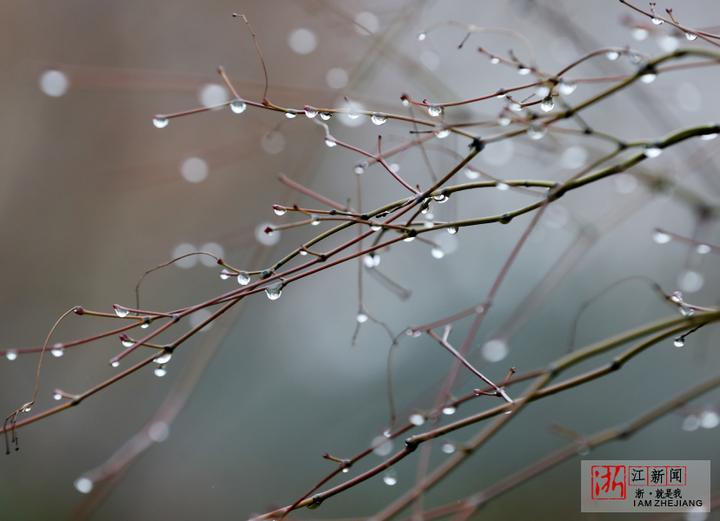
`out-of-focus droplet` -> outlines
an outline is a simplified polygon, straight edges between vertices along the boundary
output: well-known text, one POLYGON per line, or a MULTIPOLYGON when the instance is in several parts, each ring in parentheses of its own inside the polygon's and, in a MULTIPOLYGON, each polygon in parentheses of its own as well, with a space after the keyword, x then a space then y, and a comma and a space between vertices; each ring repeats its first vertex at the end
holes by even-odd
POLYGON ((483 344, 481 351, 484 358, 490 362, 498 362, 506 358, 509 350, 506 341, 502 339, 492 339, 483 344))
POLYGON ((409 420, 410 423, 415 426, 420 426, 424 424, 425 423, 425 419, 423 415, 418 413, 417 413, 410 415, 409 420))
POLYGON ((79 492, 83 494, 87 494, 91 492, 93 488, 94 484, 92 480, 88 478, 83 476, 75 480, 74 485, 75 489, 79 492))
POLYGON ((653 234, 652 239, 653 237, 653 241, 657 244, 666 244, 670 242, 672 238, 669 234, 666 233, 659 230, 656 230, 653 234))

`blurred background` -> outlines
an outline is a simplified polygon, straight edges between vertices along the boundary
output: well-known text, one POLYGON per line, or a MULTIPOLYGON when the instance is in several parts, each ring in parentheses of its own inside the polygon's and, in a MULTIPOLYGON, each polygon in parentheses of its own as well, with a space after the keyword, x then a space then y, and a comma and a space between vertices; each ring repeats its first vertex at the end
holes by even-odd
MULTIPOLYGON (((477 96, 526 81, 514 68, 491 64, 477 46, 553 71, 599 47, 629 45, 651 56, 700 43, 636 15, 616 1, 236 1, 28 1, 3 3, 0 90, 0 239, 3 243, 0 350, 41 345, 53 321, 71 305, 110 312, 112 304, 133 305, 135 281, 147 269, 188 251, 208 250, 245 269, 263 269, 328 225, 263 235, 264 224, 290 222, 294 217, 273 215, 272 203, 319 205, 278 182, 281 173, 337 201, 356 200, 356 153, 323 145, 324 131, 303 116, 293 119, 250 107, 239 116, 225 109, 173 120, 162 130, 153 127, 152 115, 225 102, 230 95, 214 70, 222 63, 242 96, 260 102, 264 79, 249 33, 230 13, 245 12, 256 31, 269 71, 269 99, 282 106, 358 107, 404 114, 400 94, 443 101, 477 96), (466 24, 516 32, 475 32, 460 50, 466 24)), ((257 294, 181 347, 160 379, 150 366, 83 402, 80 406, 19 431, 20 451, 0 460, 0 518, 11 520, 60 519, 240 519, 293 501, 332 468, 323 452, 349 458, 388 428, 387 369, 390 335, 372 320, 363 324, 352 346, 358 308, 357 263, 349 263, 288 286, 276 302, 257 294), (77 481, 148 425, 154 426, 153 443, 104 490, 81 495, 77 481), (169 395, 174 422, 152 419, 169 395)), ((623 278, 643 275, 699 305, 716 305, 720 272, 716 258, 685 244, 652 240, 656 226, 712 244, 720 240, 715 221, 700 218, 698 200, 713 207, 720 201, 716 141, 692 140, 633 170, 571 193, 551 206, 513 267, 479 333, 470 360, 498 381, 514 365, 521 372, 542 366, 567 351, 574 322, 583 304, 623 278), (661 192, 647 185, 648 175, 670 180, 661 192)), ((473 494, 568 442, 550 427, 555 423, 584 435, 626 421, 719 370, 717 331, 712 325, 690 336, 684 350, 664 341, 611 376, 534 404, 424 499, 427 507, 473 494)), ((481 301, 531 216, 495 224, 434 236, 442 255, 419 240, 384 251, 374 274, 364 270, 364 308, 396 334, 481 301)), ((659 138, 678 128, 718 121, 717 68, 702 68, 662 74, 651 85, 637 84, 584 113, 589 125, 627 140, 659 138)), ((593 452, 593 459, 712 459, 718 456, 718 392, 713 392, 623 442, 613 442, 593 452)), ((585 136, 551 132, 538 142, 524 136, 487 147, 472 166, 500 179, 565 179, 612 148, 611 143, 585 136)), ((579 519, 579 456, 489 504, 475 516, 486 519, 579 519)), ((576 345, 583 345, 677 312, 653 292, 646 279, 632 278, 614 287, 585 310, 578 323, 576 345)), ((430 339, 402 336, 393 361, 395 400, 400 420, 429 408, 453 359, 430 339)), ((115 337, 46 357, 36 411, 52 406, 53 388, 78 393, 116 373, 107 361, 123 347, 115 337)), ((218 278, 218 265, 193 256, 146 278, 142 303, 150 309, 172 309, 198 302, 238 286, 218 278)), ((297 517, 329 519, 372 516, 414 483, 418 458, 407 458, 390 478, 379 476, 297 517)), ((446 173, 467 149, 467 140, 452 136, 403 153, 391 159, 407 181, 428 186, 431 172, 446 173)), ((533 198, 522 192, 487 190, 459 194, 432 209, 439 220, 496 214, 528 203, 533 198)), ((392 120, 377 128, 366 118, 334 117, 328 124, 337 138, 373 151, 379 131, 387 148, 407 142, 412 126, 392 120)), ((8 413, 31 397, 36 355, 0 360, 0 406, 8 413)), ((361 178, 364 209, 406 196, 385 171, 373 166, 361 178)), ((712 0, 670 3, 681 22, 693 27, 720 25, 720 11, 712 0)), ((446 111, 446 122, 495 121, 504 102, 495 99, 446 111)), ((58 330, 52 342, 85 337, 115 324, 105 320, 72 316, 58 330)), ((601 57, 578 68, 577 78, 634 71, 626 57, 613 62, 601 57)), ((432 465, 439 463, 480 428, 474 425, 434 445, 432 465)), ((567 100, 577 103, 603 87, 582 84, 567 100)), ((489 402, 476 399, 446 420, 483 409, 489 402)), ((478 385, 464 374, 452 392, 458 395, 478 385)), ((460 321, 449 338, 459 345, 469 323, 460 321)), ((498 129, 477 127, 478 136, 494 134, 498 129)), ((577 371, 600 365, 596 359, 577 371)))

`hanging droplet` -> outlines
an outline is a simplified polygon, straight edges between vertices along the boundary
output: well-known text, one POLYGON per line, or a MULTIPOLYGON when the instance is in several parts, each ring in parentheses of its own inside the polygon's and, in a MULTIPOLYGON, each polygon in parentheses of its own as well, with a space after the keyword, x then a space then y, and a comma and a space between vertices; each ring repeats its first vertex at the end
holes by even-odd
POLYGON ((682 337, 676 337, 673 342, 674 347, 679 348, 681 348, 685 346, 685 339, 682 337))
POLYGON ((528 137, 533 140, 539 140, 543 138, 546 133, 546 127, 539 125, 533 124, 528 127, 527 132, 528 137))
POLYGON ((683 419, 682 426, 682 430, 690 432, 697 430, 700 426, 700 420, 695 414, 690 414, 683 419))
POLYGON ((56 401, 58 401, 62 399, 62 394, 58 392, 54 392, 52 396, 52 398, 56 401))
POLYGON ((696 248, 696 253, 703 255, 710 253, 712 249, 709 245, 705 244, 698 244, 696 248))
POLYGON ((326 121, 330 120, 332 116, 332 114, 327 112, 323 112, 319 114, 321 119, 321 120, 326 121))
POLYGON ((384 114, 375 113, 371 115, 371 119, 372 123, 378 126, 382 125, 387 122, 387 118, 384 114))
POLYGON ((567 81, 561 81, 558 85, 558 90, 561 94, 565 95, 569 95, 573 93, 577 88, 577 84, 573 82, 567 81))
POLYGON ((347 473, 349 472, 349 468, 345 467, 343 468, 342 468, 341 472, 343 473, 347 473))
POLYGON ((370 226, 371 230, 375 232, 379 231, 383 228, 381 227, 383 226, 375 224, 370 226))
POLYGON ((408 235, 410 236, 406 236, 403 240, 403 242, 411 242, 415 240, 415 236, 413 235, 408 235))
POLYGON ((709 429, 716 428, 720 423, 720 415, 714 410, 710 409, 703 411, 700 417, 700 425, 702 428, 709 429))
POLYGON ((111 365, 111 367, 115 368, 119 367, 120 364, 119 361, 112 361, 110 365, 111 365))
POLYGON ((129 348, 131 347, 136 343, 128 337, 126 336, 122 336, 120 337, 121 341, 121 345, 126 348, 129 348))
POLYGON ((232 277, 235 274, 226 269, 222 269, 219 274, 220 279, 223 280, 227 280, 232 277))
POLYGON ((648 84, 652 83, 656 78, 656 74, 651 72, 650 73, 646 73, 642 75, 641 75, 640 79, 643 83, 648 84))
POLYGON ((149 319, 145 319, 141 325, 140 326, 141 329, 146 329, 150 327, 150 323, 149 319))
POLYGON ((155 363, 162 365, 167 363, 171 360, 172 356, 172 353, 166 351, 152 361, 156 362, 155 363))
POLYGON ((236 114, 240 114, 244 112, 247 108, 247 104, 242 100, 238 99, 234 100, 230 103, 230 108, 232 112, 236 114))
POLYGON ((296 118, 297 114, 298 113, 292 112, 285 112, 285 117, 288 119, 292 119, 296 118))
POLYGON ((445 255, 445 253, 441 248, 437 247, 433 247, 431 250, 431 254, 433 258, 438 259, 442 259, 445 255))
POLYGON ((167 373, 167 371, 164 366, 163 367, 162 365, 155 368, 154 371, 155 376, 156 376, 160 378, 164 377, 167 373))
POLYGON ((395 486, 398 482, 396 474, 394 470, 388 470, 383 476, 383 481, 385 485, 390 486, 395 486))
POLYGON ((265 292, 268 299, 272 301, 279 299, 282 293, 283 286, 282 282, 279 281, 265 288, 265 292))
POLYGON ((373 452, 376 456, 384 457, 391 453, 393 449, 393 441, 384 435, 379 435, 381 436, 377 436, 372 440, 371 445, 373 452))
POLYGON ((313 119, 318 115, 318 111, 314 108, 309 106, 306 106, 304 110, 305 116, 309 119, 313 119))
POLYGON ((453 444, 449 442, 445 442, 441 447, 442 452, 449 455, 454 453, 456 449, 454 444, 453 444))
POLYGON ((362 162, 355 165, 353 169, 354 173, 358 175, 362 175, 365 171, 367 163, 366 162, 362 162))
POLYGON ((689 41, 693 41, 697 39, 697 34, 689 32, 686 32, 685 34, 685 38, 689 41))
POLYGON ((586 456, 590 454, 590 447, 585 443, 580 443, 577 448, 577 454, 582 457, 586 456))
POLYGON ((12 349, 5 351, 5 356, 8 361, 13 361, 17 359, 18 354, 16 350, 12 349))
POLYGON ((615 61, 620 57, 620 53, 617 51, 612 50, 614 51, 609 51, 605 53, 606 58, 610 61, 615 61))
POLYGON ((664 23, 664 21, 656 17, 652 17, 654 18, 651 18, 651 22, 655 25, 659 25, 658 26, 664 23))
POLYGON ((524 76, 524 75, 528 75, 531 71, 531 69, 527 67, 523 66, 519 66, 517 71, 519 75, 524 76))
POLYGON ((245 286, 249 283, 251 279, 250 275, 246 272, 239 272, 236 279, 239 285, 244 286, 245 286))
POLYGON ((427 110, 428 114, 432 117, 440 117, 443 113, 443 108, 439 106, 432 105, 428 105, 427 110))
POLYGON ((447 233, 451 235, 454 235, 458 233, 458 227, 456 226, 451 226, 447 228, 447 233))
POLYGON ((363 262, 366 267, 371 269, 379 265, 381 260, 379 255, 374 253, 370 253, 363 257, 363 262))
POLYGON ((704 141, 708 141, 713 140, 718 137, 718 133, 712 133, 710 134, 706 134, 701 136, 700 139, 704 141))
POLYGON ((490 63, 494 65, 496 65, 500 63, 500 59, 496 56, 491 56, 490 59, 490 63))
POLYGON ((353 109, 352 109, 347 112, 347 116, 350 120, 354 120, 360 117, 361 114, 353 109))
POLYGON ((644 150, 644 153, 647 158, 655 158, 661 155, 662 151, 662 149, 657 146, 651 145, 650 146, 646 146, 644 150))
POLYGON ((273 210, 274 214, 278 216, 282 216, 286 214, 287 210, 283 207, 279 205, 273 205, 273 210))
POLYGON ((501 182, 497 182, 496 185, 496 189, 500 191, 507 191, 510 187, 507 183, 501 182))
POLYGON ((510 118, 506 116, 502 116, 497 119, 497 124, 502 127, 504 127, 508 126, 512 122, 511 118, 510 118))
POLYGON ((425 32, 420 32, 419 34, 418 32, 417 39, 419 41, 423 41, 426 39, 427 35, 425 32))
POLYGON ((477 179, 480 177, 480 173, 472 168, 470 167, 469 167, 464 170, 465 175, 468 179, 473 180, 477 179))
POLYGON ((541 101, 540 107, 543 112, 549 112, 553 110, 555 106, 554 100, 550 97, 548 96, 541 101))
POLYGON ((169 119, 163 116, 158 115, 153 118, 153 124, 156 128, 161 129, 167 127, 169 123, 169 119))
POLYGON ((58 358, 63 356, 64 352, 64 345, 60 343, 55 343, 51 349, 51 353, 54 357, 58 358))
POLYGON ((450 130, 446 129, 440 129, 434 132, 435 136, 439 139, 443 139, 450 135, 450 130))
POLYGON ((114 311, 116 315, 120 318, 124 318, 128 316, 129 312, 129 310, 123 307, 117 305, 113 305, 114 311))
POLYGON ((333 138, 327 137, 329 138, 325 138, 325 145, 330 148, 335 147, 337 144, 334 138, 333 138))
POLYGON ((635 40, 640 41, 645 40, 648 36, 649 32, 646 29, 637 27, 639 28, 634 28, 632 31, 632 35, 635 40))
POLYGON ((442 409, 442 413, 445 415, 452 415, 456 412, 456 408, 455 407, 450 405, 451 406, 447 406, 442 409))
POLYGON ((439 203, 442 204, 448 201, 449 197, 445 194, 444 193, 440 193, 433 196, 433 200, 434 200, 439 203))
POLYGON ((359 312, 356 316, 356 321, 360 324, 365 323, 368 319, 369 318, 368 315, 363 312, 359 312))
POLYGON ((542 85, 535 89, 535 95, 542 99, 547 97, 549 96, 551 91, 549 87, 546 85, 542 85))
POLYGON ((420 426, 424 424, 425 423, 425 419, 423 415, 418 413, 417 413, 410 415, 409 420, 410 423, 415 426, 420 426))
POLYGON ((514 112, 518 112, 522 111, 523 108, 521 104, 517 102, 510 100, 510 102, 508 106, 511 111, 514 112))
POLYGON ((74 481, 74 486, 77 491, 83 494, 89 494, 92 490, 94 485, 92 480, 86 477, 80 477, 74 481))
POLYGON ((318 226, 320 223, 320 221, 315 215, 311 215, 311 220, 310 224, 313 226, 318 226))
POLYGON ((658 230, 654 232, 652 237, 654 242, 658 244, 665 244, 670 242, 672 238, 670 235, 661 231, 658 230))

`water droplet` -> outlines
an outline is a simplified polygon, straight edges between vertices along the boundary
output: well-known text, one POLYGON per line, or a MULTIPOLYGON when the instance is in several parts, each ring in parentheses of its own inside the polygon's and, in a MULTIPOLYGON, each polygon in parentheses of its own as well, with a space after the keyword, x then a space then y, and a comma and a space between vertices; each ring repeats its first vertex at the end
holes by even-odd
POLYGON ((506 116, 502 116, 497 119, 497 124, 502 127, 505 127, 511 124, 512 119, 506 116))
POLYGON ((497 182, 496 185, 496 189, 500 191, 507 191, 510 187, 507 183, 501 182, 497 182))
POLYGON ((393 470, 388 470, 383 476, 383 482, 388 486, 395 486, 398 482, 396 474, 393 470))
POLYGON ((293 119, 297 117, 297 113, 293 112, 285 112, 285 117, 288 119, 293 119))
POLYGON ((662 151, 662 149, 656 146, 652 145, 650 146, 646 146, 644 150, 644 153, 647 158, 655 158, 661 155, 662 151))
POLYGON ((120 364, 119 361, 112 361, 110 365, 111 365, 111 367, 115 368, 119 367, 120 364))
POLYGON ((433 196, 433 200, 441 204, 447 202, 449 198, 446 194, 442 193, 440 193, 433 196))
POLYGON ((286 214, 287 210, 283 207, 278 205, 273 205, 273 210, 274 214, 278 216, 282 216, 286 214))
POLYGON ((435 136, 439 139, 443 139, 450 135, 450 130, 446 129, 443 128, 438 130, 434 132, 435 136))
POLYGON ((634 28, 632 31, 632 36, 635 40, 640 41, 644 40, 648 37, 649 33, 646 29, 642 28, 634 28))
POLYGON ((585 443, 580 443, 577 448, 577 454, 580 456, 586 456, 590 454, 590 447, 585 443))
POLYGON ((569 95, 573 93, 577 88, 577 84, 573 82, 567 81, 561 81, 558 85, 558 90, 561 94, 565 95, 569 95))
POLYGON ((672 238, 669 234, 663 232, 658 230, 654 232, 652 237, 654 242, 658 244, 665 244, 670 242, 672 238))
POLYGON ((62 96, 66 93, 69 86, 69 81, 66 74, 58 70, 47 70, 42 73, 39 79, 39 85, 42 92, 48 96, 53 97, 58 97, 62 96))
POLYGON ((697 34, 689 32, 686 32, 685 34, 685 38, 689 41, 693 41, 697 39, 697 34))
POLYGON ((353 169, 354 173, 358 175, 362 175, 365 171, 367 164, 366 162, 362 162, 355 165, 353 169))
POLYGON ((550 97, 547 97, 541 102, 540 107, 543 112, 549 112, 553 110, 555 106, 554 100, 550 97))
POLYGON ((640 79, 643 83, 648 84, 652 83, 656 78, 656 74, 654 73, 646 73, 642 75, 641 75, 640 79))
POLYGON ((54 392, 52 396, 52 398, 56 401, 58 401, 62 399, 62 395, 58 392, 54 392))
POLYGON ((527 67, 523 66, 519 66, 517 71, 519 75, 524 76, 524 75, 528 75, 531 71, 531 69, 527 67))
POLYGON ((704 141, 708 141, 713 140, 718 137, 718 133, 712 133, 710 134, 706 134, 701 136, 700 139, 704 141))
POLYGON ((523 107, 520 103, 514 101, 510 101, 508 108, 513 112, 518 112, 522 111, 523 107))
POLYGON ((129 348, 131 347, 136 343, 128 337, 126 336, 122 336, 120 337, 121 341, 121 345, 126 348, 129 348))
POLYGON ((501 339, 491 339, 484 344, 481 349, 482 355, 487 361, 495 363, 504 359, 508 354, 509 349, 505 340, 501 339))
POLYGON ((347 117, 351 120, 355 120, 359 118, 361 114, 354 109, 354 107, 351 107, 346 113, 347 117))
POLYGON ((145 320, 140 326, 141 329, 146 329, 150 327, 150 324, 149 319, 145 319, 145 320))
POLYGON ((166 351, 161 354, 161 355, 154 359, 154 362, 161 365, 168 363, 170 361, 172 357, 172 353, 166 351))
POLYGON ((79 478, 74 481, 74 486, 77 491, 83 494, 87 494, 91 492, 93 488, 94 484, 92 480, 84 476, 79 478))
POLYGON ((406 236, 403 240, 403 242, 411 242, 415 240, 415 236, 413 235, 408 235, 410 236, 406 236))
POLYGON ((265 292, 268 299, 272 301, 278 300, 282 293, 283 286, 282 282, 278 281, 265 288, 265 292))
POLYGON ((674 347, 681 348, 685 346, 685 339, 682 337, 676 337, 673 342, 674 347))
POLYGON ((360 324, 365 323, 368 319, 369 318, 368 315, 362 312, 359 312, 356 316, 356 321, 360 324))
POLYGON ((336 146, 337 144, 334 138, 328 138, 330 137, 326 138, 325 138, 324 142, 327 147, 331 148, 336 146))
POLYGON ((682 426, 682 430, 690 432, 697 430, 700 426, 700 420, 695 414, 690 414, 683 419, 682 426))
POLYGON ((312 107, 308 106, 307 105, 304 109, 305 116, 309 119, 314 119, 318 114, 318 110, 312 107))
POLYGON ((456 412, 456 408, 455 407, 450 405, 451 406, 447 406, 442 409, 442 413, 445 415, 452 415, 456 412))
POLYGON ((363 261, 364 265, 368 268, 372 268, 377 267, 380 263, 381 259, 379 255, 374 253, 370 253, 363 257, 363 261))
POLYGON ((330 120, 332 118, 332 114, 327 112, 321 112, 320 115, 321 120, 326 121, 330 120))
POLYGON ((454 444, 449 442, 445 442, 441 447, 442 452, 449 455, 449 454, 453 454, 455 452, 456 448, 454 444))
POLYGON ((527 132, 528 137, 533 140, 539 140, 543 138, 546 133, 546 127, 539 125, 533 124, 528 127, 527 132))
POLYGON ((63 356, 64 352, 64 348, 63 344, 59 343, 55 343, 51 349, 51 353, 53 356, 58 358, 63 356))
POLYGON ((378 126, 382 125, 387 122, 387 117, 384 115, 378 113, 374 113, 373 115, 372 113, 371 119, 372 123, 378 126))
POLYGON ((654 18, 651 18, 651 22, 655 25, 659 25, 658 26, 664 23, 664 21, 656 17, 652 17, 654 18))
POLYGON ((677 282, 678 286, 683 292, 692 293, 699 291, 704 286, 704 277, 699 272, 691 270, 686 270, 679 274, 677 282))
POLYGON ((428 114, 432 117, 440 117, 443 113, 443 108, 439 106, 432 105, 428 105, 427 110, 428 114))
POLYGON ((448 234, 453 235, 457 234, 459 229, 458 228, 457 226, 449 226, 451 227, 447 227, 447 232, 448 234))
POLYGON ((438 259, 442 259, 445 255, 445 253, 441 248, 437 247, 433 247, 431 250, 431 254, 433 258, 438 259))
POLYGON ((419 338, 422 334, 423 333, 419 330, 411 328, 409 328, 405 330, 405 334, 410 337, 413 338, 419 338))
POLYGON ((167 423, 163 421, 154 421, 150 426, 147 433, 149 438, 154 442, 160 443, 166 440, 169 436, 169 427, 167 423))
POLYGON ((425 423, 425 419, 423 415, 421 414, 416 413, 411 415, 410 414, 409 421, 410 423, 415 426, 420 426, 424 424, 425 423))
POLYGON ((239 272, 236 279, 239 285, 244 286, 245 286, 249 283, 251 279, 250 275, 246 272, 239 272))
POLYGON ((705 244, 698 244, 696 248, 696 253, 703 255, 708 254, 712 249, 709 245, 705 244))
POLYGON ((389 455, 393 449, 393 441, 386 436, 381 435, 376 437, 371 441, 371 445, 374 455, 382 457, 389 455))
POLYGON ((286 138, 279 130, 270 130, 263 135, 261 139, 261 146, 264 151, 269 154, 274 155, 281 153, 286 148, 286 138))
POLYGON ((169 123, 169 119, 163 116, 158 115, 153 118, 153 124, 156 128, 161 129, 167 127, 169 123))
POLYGON ((317 46, 317 38, 314 32, 306 28, 297 28, 288 34, 287 42, 292 51, 301 55, 307 55, 313 52, 317 46))
POLYGON ((237 99, 233 100, 230 104, 230 109, 233 113, 237 114, 241 114, 242 113, 246 110, 247 106, 247 105, 243 100, 237 99))
POLYGON ((220 279, 223 280, 227 280, 232 277, 235 274, 226 269, 222 269, 219 274, 220 279))
POLYGON ((130 311, 125 308, 117 305, 113 305, 113 308, 116 315, 120 318, 124 318, 128 316, 129 312, 130 311))
POLYGON ((310 224, 313 226, 318 226, 320 223, 320 221, 315 215, 311 215, 311 220, 310 224))
POLYGON ((167 371, 165 367, 161 365, 155 368, 154 371, 155 376, 159 377, 160 378, 164 377, 167 373, 167 371))
POLYGON ((7 360, 12 361, 16 360, 18 355, 17 351, 13 349, 11 349, 6 351, 5 356, 7 360))
POLYGON ((425 32, 420 32, 417 36, 417 40, 419 41, 423 41, 426 39, 427 35, 425 32))
POLYGON ((539 98, 543 99, 549 96, 551 91, 549 87, 546 85, 541 85, 535 89, 535 93, 539 98))
POLYGON ((470 167, 469 167, 464 170, 465 175, 468 179, 473 180, 477 179, 480 177, 480 173, 472 168, 470 167))
POLYGON ((499 58, 495 56, 491 56, 490 59, 490 63, 494 65, 501 63, 499 58))
POLYGON ((608 60, 611 61, 615 61, 620 57, 620 53, 617 51, 607 51, 605 55, 608 60))
POLYGON ((701 414, 700 421, 700 427, 707 429, 711 429, 717 427, 720 423, 720 415, 716 412, 712 410, 706 410, 701 414))

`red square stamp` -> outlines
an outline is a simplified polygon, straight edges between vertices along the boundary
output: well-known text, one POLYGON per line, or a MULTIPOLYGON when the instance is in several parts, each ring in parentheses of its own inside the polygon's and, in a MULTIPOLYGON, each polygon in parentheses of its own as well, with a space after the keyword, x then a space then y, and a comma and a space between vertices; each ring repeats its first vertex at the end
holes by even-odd
POLYGON ((591 467, 591 498, 594 500, 625 500, 627 496, 627 467, 624 465, 596 465, 591 467))

